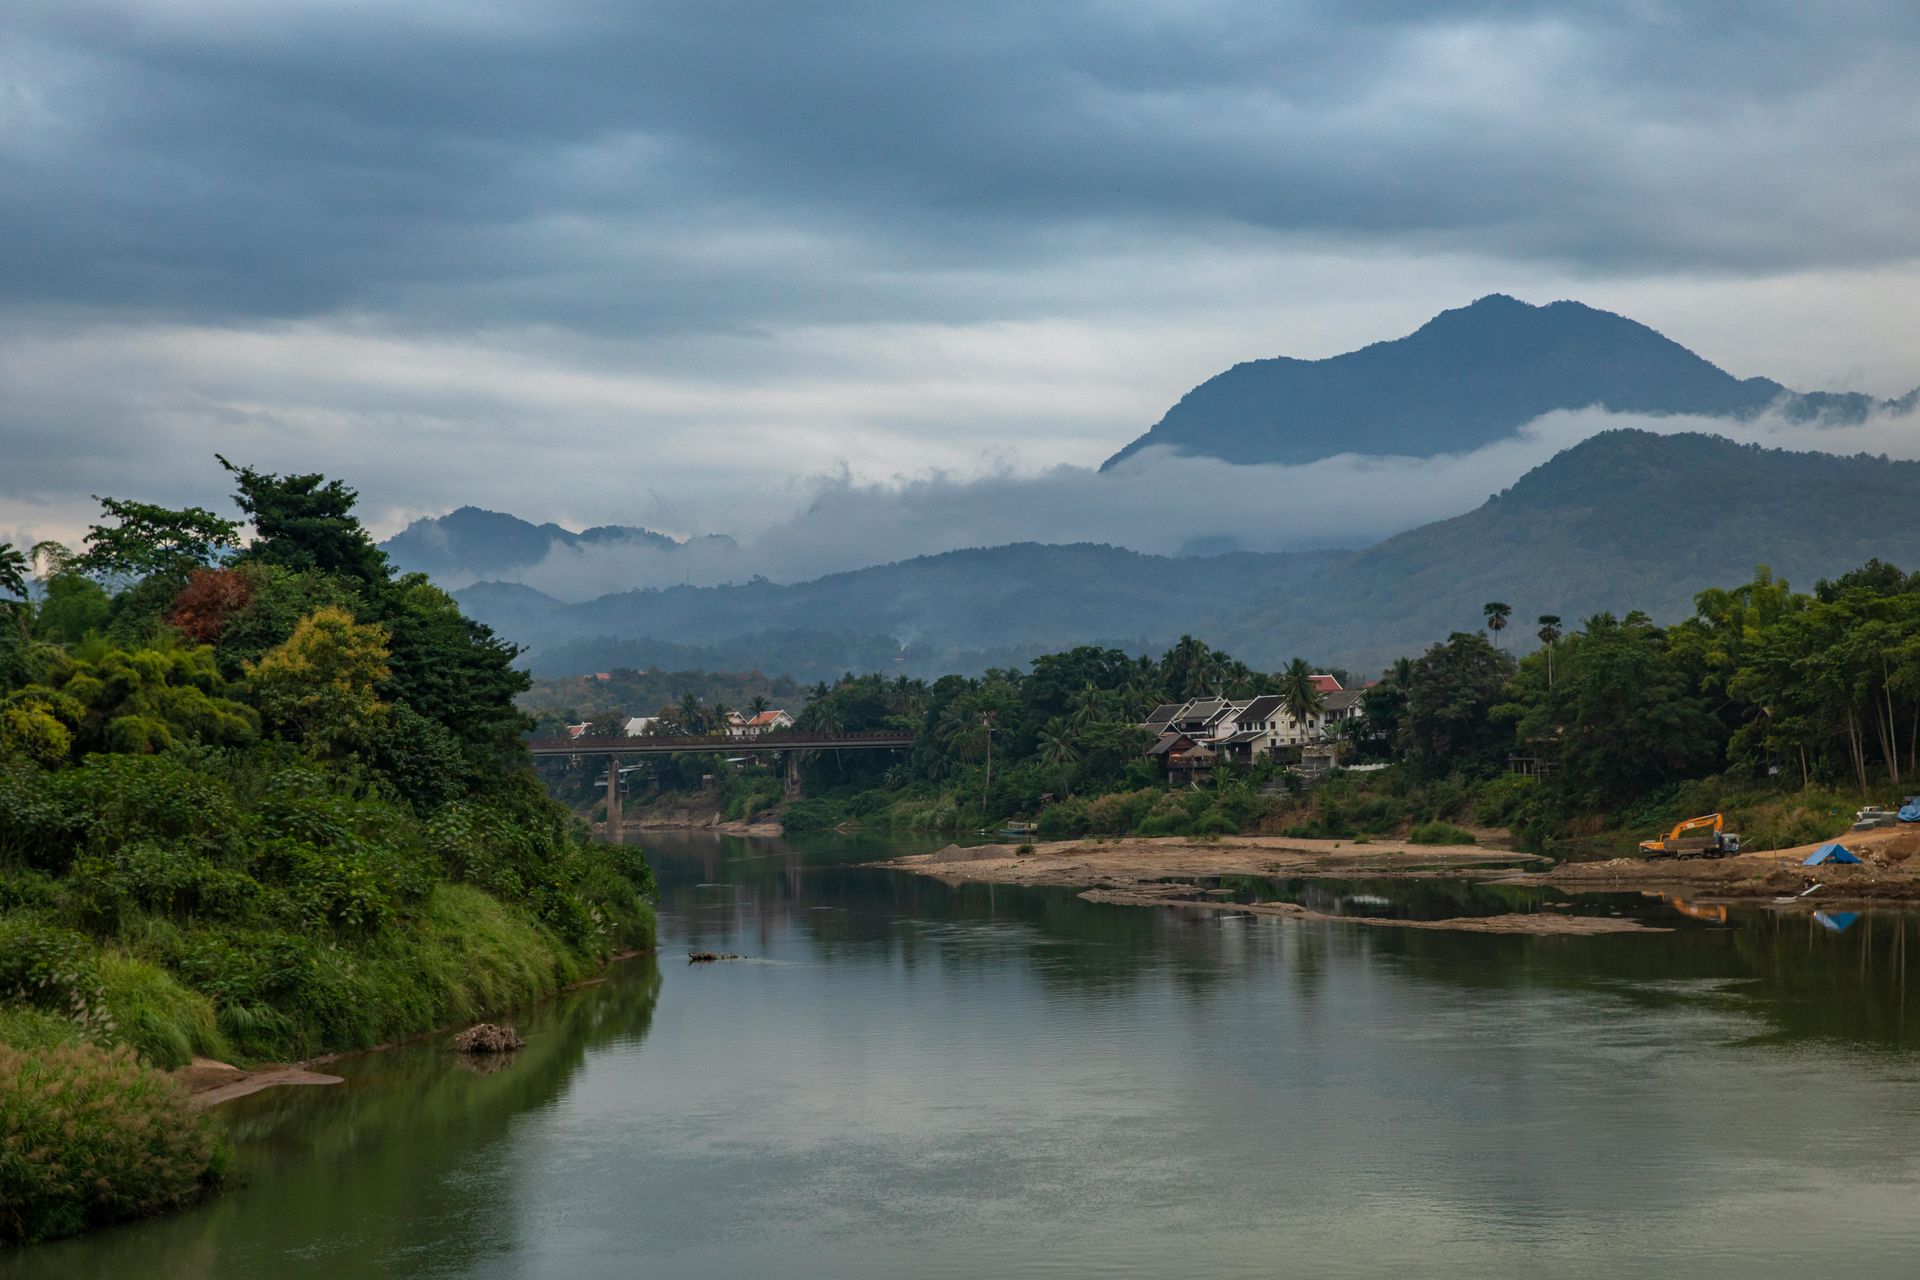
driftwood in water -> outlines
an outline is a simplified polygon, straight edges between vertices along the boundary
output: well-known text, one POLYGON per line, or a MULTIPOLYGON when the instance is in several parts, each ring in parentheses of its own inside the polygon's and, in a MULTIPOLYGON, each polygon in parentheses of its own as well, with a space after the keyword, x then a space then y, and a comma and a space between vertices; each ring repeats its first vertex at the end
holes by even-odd
POLYGON ((525 1042, 511 1025, 499 1026, 483 1023, 475 1025, 453 1037, 451 1046, 459 1052, 470 1054, 494 1054, 511 1052, 522 1048, 525 1042))
POLYGON ((719 961, 738 960, 744 958, 736 954, 707 951, 688 952, 688 963, 710 963, 719 961))

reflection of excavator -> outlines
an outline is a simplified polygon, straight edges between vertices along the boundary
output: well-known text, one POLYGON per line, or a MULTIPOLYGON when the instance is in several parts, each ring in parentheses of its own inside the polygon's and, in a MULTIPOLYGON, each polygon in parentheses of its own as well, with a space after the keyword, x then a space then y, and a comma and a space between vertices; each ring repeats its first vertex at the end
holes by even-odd
POLYGON ((1740 835, 1723 831, 1724 821, 1722 813, 1714 813, 1689 819, 1677 824, 1664 838, 1640 842, 1639 848, 1648 858, 1717 858, 1739 853, 1741 845, 1740 835))

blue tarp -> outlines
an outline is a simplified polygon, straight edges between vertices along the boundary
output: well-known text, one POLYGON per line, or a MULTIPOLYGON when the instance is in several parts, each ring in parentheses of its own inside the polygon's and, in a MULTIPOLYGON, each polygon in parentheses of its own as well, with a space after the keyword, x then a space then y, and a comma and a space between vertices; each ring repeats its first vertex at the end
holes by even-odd
POLYGON ((1859 917, 1859 912, 1832 912, 1824 911, 1815 911, 1813 918, 1828 930, 1838 933, 1845 932, 1859 917))
POLYGON ((1829 863, 1858 864, 1860 860, 1843 846, 1837 843, 1830 843, 1820 847, 1803 861, 1803 865, 1819 865, 1829 863))
POLYGON ((1898 810, 1898 817, 1901 822, 1920 823, 1920 798, 1906 804, 1898 810))

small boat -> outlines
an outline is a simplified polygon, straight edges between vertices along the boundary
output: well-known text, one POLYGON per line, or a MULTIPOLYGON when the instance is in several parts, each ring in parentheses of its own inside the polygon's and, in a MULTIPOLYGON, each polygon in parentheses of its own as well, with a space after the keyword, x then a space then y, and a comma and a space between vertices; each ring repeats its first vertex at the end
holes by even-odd
POLYGON ((1010 822, 998 832, 1000 838, 1010 840, 1031 840, 1036 833, 1035 824, 1024 822, 1010 822))

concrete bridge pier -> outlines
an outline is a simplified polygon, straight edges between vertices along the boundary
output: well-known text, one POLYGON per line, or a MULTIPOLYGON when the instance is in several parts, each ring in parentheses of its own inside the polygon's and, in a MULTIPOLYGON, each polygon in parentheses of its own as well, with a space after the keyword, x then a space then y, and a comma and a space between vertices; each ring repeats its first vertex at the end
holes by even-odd
POLYGON ((799 752, 791 750, 783 753, 785 760, 785 794, 788 799, 794 799, 800 797, 799 752))
POLYGON ((606 811, 605 838, 610 843, 623 844, 623 818, 620 779, 620 756, 609 755, 606 811))

